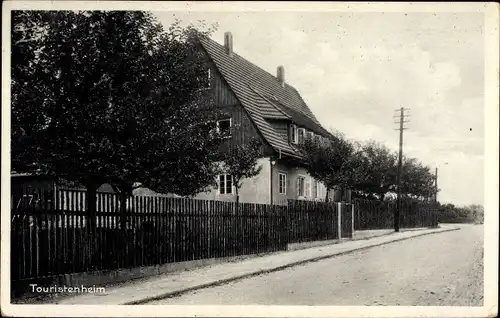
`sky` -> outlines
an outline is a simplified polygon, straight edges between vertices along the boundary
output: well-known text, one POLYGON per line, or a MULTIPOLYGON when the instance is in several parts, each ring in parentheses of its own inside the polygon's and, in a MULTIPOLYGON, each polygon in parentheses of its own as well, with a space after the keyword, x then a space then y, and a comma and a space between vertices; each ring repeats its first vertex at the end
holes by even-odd
POLYGON ((325 128, 339 130, 349 138, 359 141, 376 140, 397 151, 399 134, 394 116, 400 107, 409 108, 409 121, 404 132, 404 155, 417 158, 432 169, 438 168, 439 201, 457 204, 483 204, 484 186, 484 19, 483 13, 470 13, 335 12, 154 12, 159 20, 168 27, 176 17, 187 24, 202 20, 209 24, 218 23, 218 29, 212 38, 222 44, 225 31, 233 33, 233 51, 274 75, 278 65, 284 65, 286 81, 297 89, 316 117, 325 128))

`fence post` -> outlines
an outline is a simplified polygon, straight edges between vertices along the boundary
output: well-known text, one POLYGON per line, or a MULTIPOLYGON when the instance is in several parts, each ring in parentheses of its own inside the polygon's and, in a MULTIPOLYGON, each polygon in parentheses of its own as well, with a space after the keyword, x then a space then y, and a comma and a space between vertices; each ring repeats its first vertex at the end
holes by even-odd
POLYGON ((351 229, 352 233, 351 231, 352 236, 354 236, 354 209, 355 211, 354 207, 354 203, 352 201, 351 203, 351 217, 352 215, 351 222, 351 229))
POLYGON ((341 222, 342 206, 341 202, 337 202, 337 215, 338 237, 339 241, 342 237, 342 227, 341 222))

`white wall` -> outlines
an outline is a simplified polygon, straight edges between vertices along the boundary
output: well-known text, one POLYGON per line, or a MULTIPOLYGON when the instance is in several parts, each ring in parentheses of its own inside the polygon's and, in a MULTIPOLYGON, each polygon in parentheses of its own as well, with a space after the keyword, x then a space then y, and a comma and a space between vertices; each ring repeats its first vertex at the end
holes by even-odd
POLYGON ((305 168, 300 167, 281 161, 283 162, 277 162, 273 167, 273 200, 275 204, 285 204, 288 199, 314 200, 319 201, 324 201, 326 193, 326 189, 323 183, 320 182, 320 186, 322 190, 319 197, 315 196, 313 185, 312 185, 315 180, 310 175, 305 168), (298 197, 296 183, 298 177, 304 176, 308 182, 310 189, 308 196, 304 196, 298 197), (279 193, 279 173, 285 173, 287 177, 287 190, 285 195, 279 193))
MULTIPOLYGON (((239 192, 240 202, 245 203, 253 203, 270 204, 270 161, 268 157, 258 159, 258 165, 262 166, 261 172, 256 176, 252 178, 242 180, 242 186, 239 192)), ((207 192, 198 194, 195 198, 198 199, 209 200, 228 201, 232 202, 236 201, 235 189, 233 185, 233 194, 219 194, 219 190, 215 188, 211 189, 207 192)))

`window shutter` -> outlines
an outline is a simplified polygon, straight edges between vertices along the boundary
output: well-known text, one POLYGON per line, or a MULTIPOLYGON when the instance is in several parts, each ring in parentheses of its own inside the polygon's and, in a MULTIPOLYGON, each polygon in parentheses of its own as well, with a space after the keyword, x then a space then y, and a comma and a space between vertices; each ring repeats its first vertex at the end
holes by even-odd
POLYGON ((298 138, 298 142, 300 145, 303 141, 304 143, 305 135, 305 130, 304 128, 300 128, 297 130, 298 138))
POLYGON ((310 197, 311 196, 310 193, 310 184, 311 186, 310 178, 306 178, 305 191, 305 195, 306 197, 310 197))
POLYGON ((298 198, 300 195, 300 178, 299 176, 296 180, 296 194, 298 198))
POLYGON ((283 191, 284 190, 283 192, 286 196, 287 192, 287 175, 285 174, 283 174, 283 179, 284 177, 283 184, 283 189, 284 187, 283 191))

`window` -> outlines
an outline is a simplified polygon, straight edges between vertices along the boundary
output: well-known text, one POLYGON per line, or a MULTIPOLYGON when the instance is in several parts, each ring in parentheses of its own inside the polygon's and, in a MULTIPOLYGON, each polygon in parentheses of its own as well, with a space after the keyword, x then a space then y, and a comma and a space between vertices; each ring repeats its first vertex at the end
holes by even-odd
POLYGON ((314 198, 318 198, 319 196, 320 187, 320 183, 318 181, 314 180, 313 181, 313 196, 314 198))
POLYGON ((299 128, 298 131, 298 142, 299 144, 304 142, 305 136, 305 129, 303 128, 299 128))
POLYGON ((312 132, 307 132, 307 139, 308 137, 309 141, 313 141, 314 139, 314 133, 312 132))
POLYGON ((290 142, 294 144, 297 144, 298 140, 297 139, 297 129, 296 125, 292 124, 290 126, 290 142))
POLYGON ((318 135, 313 136, 316 138, 314 138, 315 142, 320 143, 321 143, 321 137, 322 136, 318 135))
POLYGON ((287 191, 287 174, 283 173, 279 173, 279 193, 282 194, 286 195, 287 191))
POLYGON ((212 69, 209 68, 205 69, 201 76, 197 78, 201 85, 200 91, 202 90, 206 90, 210 89, 211 85, 211 70, 212 69))
POLYGON ((325 137, 321 137, 320 140, 321 145, 324 147, 330 146, 329 145, 329 139, 325 137))
POLYGON ((231 118, 227 118, 229 119, 225 119, 219 120, 217 122, 217 132, 218 132, 226 136, 226 137, 230 137, 231 133, 231 130, 232 122, 231 118))
POLYGON ((306 181, 304 176, 299 176, 297 179, 296 183, 297 191, 297 196, 300 197, 304 197, 305 195, 305 181, 306 181))
POLYGON ((227 174, 225 174, 219 176, 219 194, 232 194, 233 192, 232 180, 232 176, 227 174))

